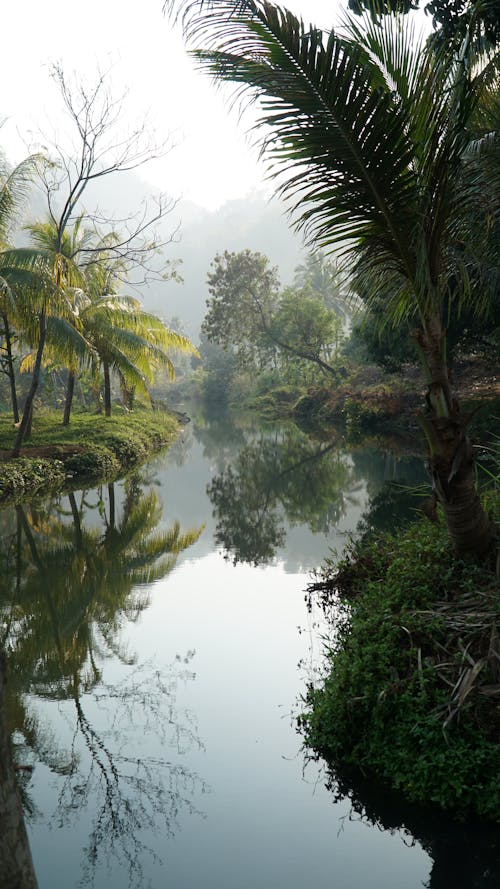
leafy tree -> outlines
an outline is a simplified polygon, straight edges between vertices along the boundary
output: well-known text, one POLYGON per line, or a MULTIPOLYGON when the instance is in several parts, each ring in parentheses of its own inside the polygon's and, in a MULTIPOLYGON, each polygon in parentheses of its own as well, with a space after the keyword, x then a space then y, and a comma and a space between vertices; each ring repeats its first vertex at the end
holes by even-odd
POLYGON ((207 302, 208 311, 202 326, 202 333, 208 340, 236 353, 241 368, 254 367, 261 370, 273 363, 275 349, 266 333, 278 303, 279 283, 277 269, 270 266, 268 258, 261 254, 247 250, 236 253, 225 252, 216 256, 207 277, 210 298, 207 302))
POLYGON ((269 368, 289 367, 293 362, 297 368, 313 364, 326 374, 336 374, 332 362, 342 338, 342 324, 336 313, 325 304, 324 295, 307 284, 299 290, 290 287, 280 293, 277 270, 270 267, 268 257, 246 250, 239 253, 226 253, 216 256, 208 279, 211 296, 207 302, 208 311, 202 326, 202 334, 210 341, 236 353, 241 368, 253 368, 259 372, 269 368))
POLYGON ((470 27, 458 54, 435 50, 416 42, 411 26, 394 15, 379 21, 347 19, 343 34, 307 27, 290 12, 263 0, 212 0, 208 3, 175 0, 167 5, 183 10, 186 32, 202 44, 194 56, 217 80, 234 82, 253 98, 260 96, 260 124, 265 126, 264 147, 275 175, 280 174, 279 191, 293 198, 298 224, 306 228, 311 239, 325 250, 340 242, 355 261, 357 274, 370 280, 374 296, 388 293, 387 313, 395 325, 410 317, 415 322, 417 347, 427 380, 426 411, 420 417, 426 436, 435 497, 442 505, 450 534, 459 553, 482 554, 491 547, 495 532, 475 489, 473 450, 466 432, 467 421, 453 392, 446 360, 446 307, 449 300, 480 307, 489 283, 478 263, 471 267, 457 248, 475 229, 475 242, 483 256, 493 222, 489 208, 499 187, 494 138, 482 110, 494 107, 498 86, 497 60, 478 59, 470 27), (490 196, 485 210, 484 194, 490 196))
POLYGON ((335 311, 327 307, 317 292, 307 286, 300 289, 286 288, 280 296, 278 308, 269 327, 269 335, 275 343, 281 343, 280 356, 280 369, 286 368, 287 364, 299 370, 303 379, 307 379, 308 372, 318 368, 329 376, 335 373, 335 367, 344 338, 343 323, 341 316, 335 311))

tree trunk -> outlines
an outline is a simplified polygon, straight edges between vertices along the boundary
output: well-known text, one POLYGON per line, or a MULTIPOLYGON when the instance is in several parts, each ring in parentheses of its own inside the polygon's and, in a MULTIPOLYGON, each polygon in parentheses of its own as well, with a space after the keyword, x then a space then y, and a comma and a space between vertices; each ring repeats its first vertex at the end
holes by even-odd
POLYGON ((452 392, 445 355, 444 336, 440 322, 433 318, 418 335, 417 340, 427 378, 427 411, 420 417, 429 448, 429 468, 432 480, 434 496, 442 506, 448 530, 458 555, 482 556, 492 547, 495 536, 495 530, 489 517, 483 508, 476 487, 473 450, 471 442, 466 433, 469 417, 461 414, 458 403, 452 392))
POLYGON ((115 484, 111 483, 108 486, 109 512, 109 521, 108 526, 110 530, 114 531, 116 522, 115 490, 114 485, 115 484))
POLYGON ((110 369, 109 364, 103 361, 104 385, 104 400, 105 414, 106 418, 111 416, 111 394, 110 373, 110 369))
POLYGON ((67 387, 63 418, 63 426, 69 425, 73 398, 74 394, 75 382, 75 373, 71 369, 68 373, 67 387))
POLYGON ((36 889, 37 885, 23 815, 12 757, 10 736, 6 722, 5 692, 6 676, 6 662, 4 653, 0 651, 0 825, 0 884, 3 889, 36 889))
POLYGON ((68 495, 69 501, 73 519, 75 535, 75 548, 78 553, 82 552, 83 546, 83 538, 80 515, 77 505, 75 495, 72 491, 68 495))
POLYGON ((31 428, 33 409, 33 404, 40 378, 42 357, 46 339, 47 327, 45 308, 40 314, 39 327, 39 341, 32 379, 31 386, 26 399, 22 418, 11 455, 13 457, 19 456, 22 445, 26 435, 31 432, 31 428))
POLYGON ((5 343, 7 355, 7 371, 9 379, 11 396, 11 401, 14 423, 19 423, 19 413, 15 377, 13 356, 12 355, 12 342, 9 323, 7 315, 3 313, 2 318, 4 327, 5 343))

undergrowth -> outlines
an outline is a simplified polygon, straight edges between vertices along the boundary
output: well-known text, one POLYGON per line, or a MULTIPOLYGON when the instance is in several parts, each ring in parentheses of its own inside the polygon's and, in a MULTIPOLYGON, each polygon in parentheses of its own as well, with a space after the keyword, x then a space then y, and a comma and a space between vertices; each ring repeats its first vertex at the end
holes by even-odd
MULTIPOLYGON (((326 563, 321 581, 311 585, 310 596, 319 596, 332 625, 332 639, 327 645, 327 673, 320 687, 308 688, 305 711, 298 719, 306 744, 327 761, 335 774, 335 766, 353 768, 381 780, 413 802, 437 805, 461 820, 473 816, 500 822, 500 645, 499 638, 500 616, 499 585, 494 562, 479 564, 454 557, 445 531, 423 520, 398 536, 385 535, 370 542, 352 543, 340 564, 326 563)), ((500 507, 498 491, 490 493, 492 510, 500 507)))

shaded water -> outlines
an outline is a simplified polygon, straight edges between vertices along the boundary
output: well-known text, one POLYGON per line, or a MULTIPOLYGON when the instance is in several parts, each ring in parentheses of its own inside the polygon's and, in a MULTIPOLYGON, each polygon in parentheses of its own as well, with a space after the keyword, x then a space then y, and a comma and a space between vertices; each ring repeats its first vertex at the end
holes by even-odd
POLYGON ((0 513, 3 637, 9 660, 9 713, 23 785, 31 845, 40 889, 71 889, 76 886, 199 889, 301 889, 308 885, 341 889, 442 887, 451 862, 462 860, 449 885, 486 888, 498 884, 498 857, 494 841, 474 842, 467 852, 459 830, 396 809, 369 789, 357 787, 339 800, 320 764, 306 764, 293 720, 299 698, 321 658, 320 619, 307 611, 303 593, 309 574, 333 547, 342 550, 346 533, 358 525, 389 524, 394 514, 412 516, 407 493, 383 486, 392 477, 414 484, 421 482, 420 464, 365 448, 348 453, 342 447, 310 440, 296 430, 211 425, 188 428, 170 452, 127 481, 0 513), (364 807, 371 819, 356 814, 364 807))

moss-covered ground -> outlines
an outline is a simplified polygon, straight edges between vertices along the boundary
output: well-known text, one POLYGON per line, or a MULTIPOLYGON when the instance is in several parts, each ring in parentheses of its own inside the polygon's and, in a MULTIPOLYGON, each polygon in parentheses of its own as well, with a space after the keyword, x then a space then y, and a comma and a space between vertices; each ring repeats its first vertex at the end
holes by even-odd
POLYGON ((12 460, 9 456, 15 437, 11 416, 0 414, 0 504, 21 500, 26 496, 74 486, 80 481, 116 478, 143 462, 156 452, 169 445, 177 435, 179 428, 178 420, 168 413, 139 410, 129 413, 117 410, 114 416, 107 418, 101 415, 75 412, 68 427, 62 427, 60 415, 45 410, 35 417, 32 434, 26 441, 20 457, 12 460))

